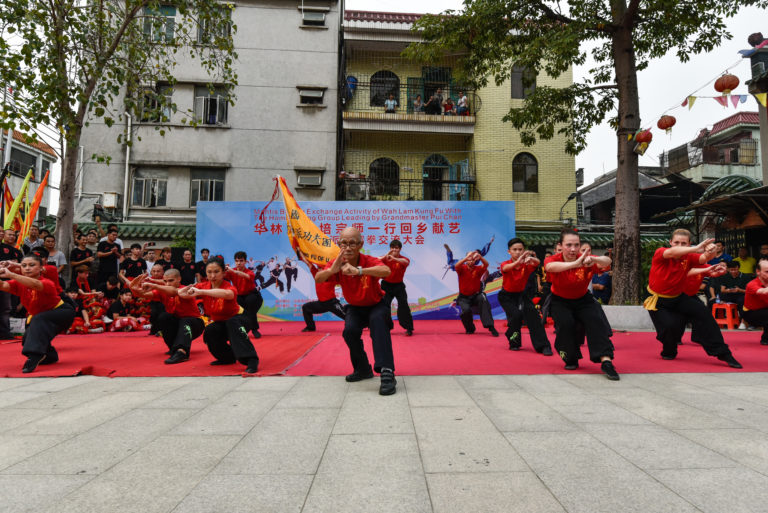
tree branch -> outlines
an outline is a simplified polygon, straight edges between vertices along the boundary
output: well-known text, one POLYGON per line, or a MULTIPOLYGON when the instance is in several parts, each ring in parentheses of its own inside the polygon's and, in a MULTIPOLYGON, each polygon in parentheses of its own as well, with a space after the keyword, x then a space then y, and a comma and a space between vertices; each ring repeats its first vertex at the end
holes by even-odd
POLYGON ((635 23, 639 8, 640 0, 630 0, 630 2, 624 17, 622 25, 627 28, 631 28, 635 23))

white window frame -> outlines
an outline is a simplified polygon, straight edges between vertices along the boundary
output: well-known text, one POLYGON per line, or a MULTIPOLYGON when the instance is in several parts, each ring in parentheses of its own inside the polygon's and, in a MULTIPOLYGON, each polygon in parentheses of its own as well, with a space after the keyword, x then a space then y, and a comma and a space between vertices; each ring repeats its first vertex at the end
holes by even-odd
POLYGON ((146 7, 144 11, 144 17, 143 32, 148 41, 154 43, 171 43, 175 36, 175 25, 176 7, 168 5, 161 5, 160 8, 173 9, 173 14, 152 13, 146 7), (161 20, 161 26, 156 26, 157 20, 161 20))
POLYGON ((224 190, 225 184, 225 179, 223 178, 194 178, 190 180, 190 200, 189 204, 191 208, 195 208, 199 202, 206 201, 224 201, 225 194, 224 190), (220 185, 221 198, 212 197, 216 194, 217 185, 220 185), (195 189, 197 189, 197 198, 194 197, 195 189), (202 191, 206 191, 205 195, 202 191))
POLYGON ((200 45, 213 45, 213 40, 217 37, 227 37, 231 36, 232 24, 231 18, 225 22, 221 22, 221 25, 213 28, 207 26, 212 22, 209 20, 201 20, 198 25, 197 38, 197 43, 200 45))
POLYGON ((194 111, 194 117, 195 121, 204 125, 214 126, 217 125, 226 125, 228 120, 228 109, 229 105, 227 93, 223 88, 218 88, 212 93, 208 90, 205 91, 207 95, 201 95, 200 90, 205 88, 200 85, 195 88, 194 111))
POLYGON ((172 101, 173 91, 170 86, 158 86, 155 88, 143 88, 141 94, 140 100, 141 104, 140 122, 145 123, 149 123, 170 122, 172 113, 172 101), (157 115, 151 118, 148 112, 145 116, 145 111, 153 112, 159 107, 159 102, 156 97, 163 96, 165 100, 161 112, 157 114, 162 117, 158 118, 157 115), (145 108, 148 102, 149 108, 145 108))
POLYGON ((167 207, 167 202, 168 190, 167 186, 168 178, 148 177, 134 176, 131 198, 131 206, 136 207, 146 208, 167 207), (137 202, 136 193, 141 190, 141 197, 137 202), (162 199, 159 195, 161 188, 164 192, 162 199))

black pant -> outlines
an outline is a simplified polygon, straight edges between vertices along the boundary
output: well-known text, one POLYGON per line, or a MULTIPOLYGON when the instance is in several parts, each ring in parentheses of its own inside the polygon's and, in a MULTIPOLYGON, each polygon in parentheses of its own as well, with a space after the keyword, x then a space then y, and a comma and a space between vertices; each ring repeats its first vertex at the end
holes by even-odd
POLYGON ((745 310, 743 316, 744 320, 752 326, 763 328, 763 333, 761 339, 761 343, 765 343, 768 342, 768 308, 762 308, 764 309, 750 310, 745 310))
POLYGON ((586 333, 591 362, 599 363, 602 357, 608 357, 612 359, 614 355, 614 348, 610 338, 611 330, 601 306, 589 292, 580 298, 576 299, 568 299, 552 294, 551 314, 556 326, 555 348, 566 364, 574 364, 581 358, 580 343, 578 332, 578 323, 582 324, 586 333))
POLYGON ((707 354, 711 356, 722 356, 731 354, 729 347, 724 341, 722 334, 709 309, 697 298, 685 294, 672 298, 658 298, 656 311, 648 311, 657 333, 657 338, 662 344, 662 356, 673 357, 677 356, 678 344, 682 337, 686 322, 692 322, 692 339, 703 346, 707 354))
POLYGON ((256 271, 255 274, 255 281, 257 281, 258 282, 260 287, 263 288, 264 284, 264 280, 265 281, 262 275, 261 276, 261 271, 256 271))
POLYGON ((162 329, 158 327, 158 319, 161 314, 165 313, 165 308, 162 302, 155 301, 150 301, 150 310, 149 321, 151 325, 150 332, 150 336, 155 334, 162 329))
POLYGON ((505 335, 510 341, 510 345, 516 347, 521 347, 521 329, 523 318, 528 327, 532 345, 537 352, 541 352, 546 348, 552 348, 547 336, 539 314, 529 297, 525 296, 522 292, 513 293, 501 290, 498 295, 498 300, 506 315, 508 327, 506 331, 505 335), (517 332, 516 342, 512 342, 511 337, 517 332))
POLYGON ((365 327, 369 328, 374 355, 374 370, 379 373, 383 367, 395 370, 391 338, 391 321, 390 308, 383 299, 378 303, 371 306, 362 306, 348 305, 345 320, 345 326, 343 332, 343 337, 349 349, 351 362, 354 370, 364 372, 370 369, 370 363, 364 349, 362 338, 362 332, 365 327))
POLYGON ((0 291, 0 339, 9 339, 13 338, 10 329, 10 320, 12 309, 12 293, 0 291))
POLYGON ((285 272, 286 279, 287 285, 287 291, 290 292, 291 288, 292 281, 295 281, 298 275, 298 269, 286 269, 285 272))
POLYGON ((487 298, 483 292, 479 292, 470 296, 466 296, 461 294, 457 295, 456 304, 461 308, 460 317, 461 321, 466 331, 471 332, 475 331, 472 308, 474 306, 478 306, 481 320, 483 327, 488 328, 493 327, 493 319, 490 305, 487 298))
POLYGON ((75 317, 75 311, 68 303, 64 303, 58 307, 35 315, 27 325, 22 340, 22 354, 26 356, 39 355, 45 354, 49 360, 57 360, 58 356, 56 351, 52 344, 53 338, 58 334, 67 330, 71 325, 75 317))
POLYGON ((302 304, 302 312, 307 328, 314 330, 317 328, 313 318, 313 315, 329 312, 344 320, 346 315, 346 311, 337 298, 325 301, 313 301, 302 304))
POLYGON ((166 312, 162 312, 157 319, 158 328, 162 333, 163 339, 169 350, 173 353, 181 348, 189 356, 192 341, 198 337, 203 333, 205 326, 203 320, 197 317, 186 317, 180 318, 166 312))
POLYGON ((396 283, 392 283, 381 280, 381 287, 385 293, 384 299, 391 308, 391 304, 394 298, 398 301, 397 314, 398 322, 403 329, 412 331, 414 327, 411 311, 409 306, 405 284, 402 282, 396 283))
POLYGON ((248 319, 250 328, 253 333, 257 332, 259 328, 259 324, 257 314, 263 303, 263 299, 259 291, 254 289, 254 290, 244 295, 237 295, 237 303, 244 309, 244 314, 248 319))
POLYGON ((259 359, 257 353, 247 334, 248 326, 248 320, 244 314, 238 314, 225 321, 214 321, 204 328, 203 337, 210 353, 218 360, 224 362, 233 362, 238 361, 247 366, 252 358, 259 359))
POLYGON ((281 293, 283 290, 284 286, 282 282, 277 276, 271 275, 271 277, 265 282, 263 284, 261 288, 265 289, 274 283, 281 293))

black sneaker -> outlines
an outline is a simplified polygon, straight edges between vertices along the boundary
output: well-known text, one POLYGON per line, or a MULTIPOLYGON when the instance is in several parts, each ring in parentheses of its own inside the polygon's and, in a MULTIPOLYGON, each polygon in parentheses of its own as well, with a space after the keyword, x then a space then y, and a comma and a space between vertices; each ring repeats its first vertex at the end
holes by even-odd
POLYGON ((367 379, 373 379, 374 375, 373 371, 370 366, 366 370, 360 371, 356 370, 352 373, 346 376, 345 379, 348 382, 356 382, 361 381, 367 379))
POLYGON ((552 347, 546 346, 541 352, 542 355, 547 356, 553 356, 553 352, 551 348, 552 347))
POLYGON ((394 373, 391 369, 386 368, 382 368, 380 375, 380 386, 379 395, 390 395, 395 394, 397 381, 396 381, 394 373))
POLYGON ((231 360, 215 360, 209 363, 213 366, 230 365, 235 363, 235 361, 234 360, 230 361, 231 360))
POLYGON ((663 360, 674 360, 676 357, 676 355, 666 355, 662 354, 661 356, 663 360))
POLYGON ((257 372, 258 371, 259 359, 257 358, 251 358, 248 362, 245 372, 249 374, 253 374, 257 372))
POLYGON ((743 368, 742 364, 741 364, 734 358, 732 354, 728 353, 729 354, 717 356, 718 359, 727 363, 730 367, 739 369, 743 368))
POLYGON ((407 329, 409 330, 406 330, 405 336, 409 337, 413 335, 413 330, 411 329, 407 329))
POLYGON ((579 368, 579 366, 578 362, 574 362, 576 363, 566 363, 566 365, 564 367, 565 370, 575 370, 579 368))
POLYGON ((181 363, 185 361, 189 360, 189 355, 184 352, 178 349, 172 356, 164 361, 165 364, 174 364, 181 363))
POLYGON ((252 334, 255 339, 260 339, 262 336, 258 330, 254 330, 253 329, 252 334))
POLYGON ((760 344, 763 345, 768 345, 768 340, 762 340, 761 338, 760 344))
POLYGON ((470 335, 475 333, 476 329, 476 328, 473 327, 473 328, 466 330, 465 333, 466 334, 470 335))
POLYGON ((490 327, 489 330, 493 337, 498 337, 499 335, 498 331, 494 328, 496 327, 490 327))
POLYGON ((509 343, 509 350, 514 351, 519 351, 521 347, 520 340, 519 342, 520 336, 520 332, 516 332, 512 334, 512 335, 508 337, 509 343))
POLYGON ((315 332, 316 330, 317 329, 313 328, 306 327, 300 331, 305 332, 315 332))
POLYGON ((620 377, 613 365, 612 361, 606 360, 601 363, 601 369, 604 374, 606 374, 607 379, 616 381, 620 380, 620 377))
POLYGON ((33 372, 42 361, 46 358, 46 354, 40 355, 32 355, 28 357, 22 369, 22 373, 29 373, 33 372))

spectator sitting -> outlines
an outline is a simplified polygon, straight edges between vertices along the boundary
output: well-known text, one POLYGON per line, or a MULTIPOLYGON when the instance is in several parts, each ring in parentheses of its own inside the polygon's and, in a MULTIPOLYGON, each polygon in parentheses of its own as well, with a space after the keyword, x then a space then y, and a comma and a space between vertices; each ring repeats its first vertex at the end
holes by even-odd
POLYGON ((424 103, 423 103, 421 95, 417 95, 415 100, 413 102, 413 111, 416 113, 423 113, 424 111, 424 103))
MULTIPOLYGON (((723 301, 736 304, 739 312, 740 317, 743 317, 743 309, 746 287, 750 279, 739 271, 739 262, 730 261, 727 265, 728 269, 728 273, 719 278, 720 288, 720 299, 723 301)), ((739 329, 746 329, 743 321, 739 329)))
POLYGON ((447 115, 456 115, 456 113, 454 109, 454 105, 453 100, 449 97, 448 97, 445 102, 444 109, 444 114, 447 115))
POLYGON ((459 91, 458 97, 459 97, 458 101, 456 105, 457 109, 456 110, 457 115, 468 115, 469 111, 468 106, 468 100, 466 96, 463 91, 459 91))
POLYGON ((98 319, 91 320, 89 308, 85 307, 78 290, 76 286, 70 286, 65 292, 75 305, 76 316, 72 324, 66 333, 77 333, 81 334, 92 333, 100 333, 104 331, 104 324, 102 320, 98 319))
POLYGON ((609 304, 610 299, 612 292, 612 278, 609 269, 600 269, 592 278, 592 294, 601 304, 605 305, 609 304))
POLYGON ((141 317, 138 318, 132 315, 131 309, 132 297, 132 292, 128 289, 124 289, 120 291, 118 300, 113 302, 107 311, 106 316, 112 320, 110 324, 110 331, 137 331, 142 329, 142 325, 146 323, 145 319, 141 317))
POLYGON ((756 260, 755 258, 750 256, 747 247, 740 247, 738 251, 738 257, 732 260, 739 263, 740 272, 747 275, 754 275, 755 272, 756 260))
POLYGON ((387 100, 386 99, 384 103, 385 109, 385 113, 396 113, 396 111, 398 104, 397 100, 394 99, 394 95, 393 94, 389 94, 389 96, 387 100))
POLYGON ((710 265, 714 265, 722 261, 729 262, 733 260, 732 256, 725 252, 725 243, 721 240, 716 240, 715 242, 716 250, 715 255, 712 259, 707 262, 710 265))

